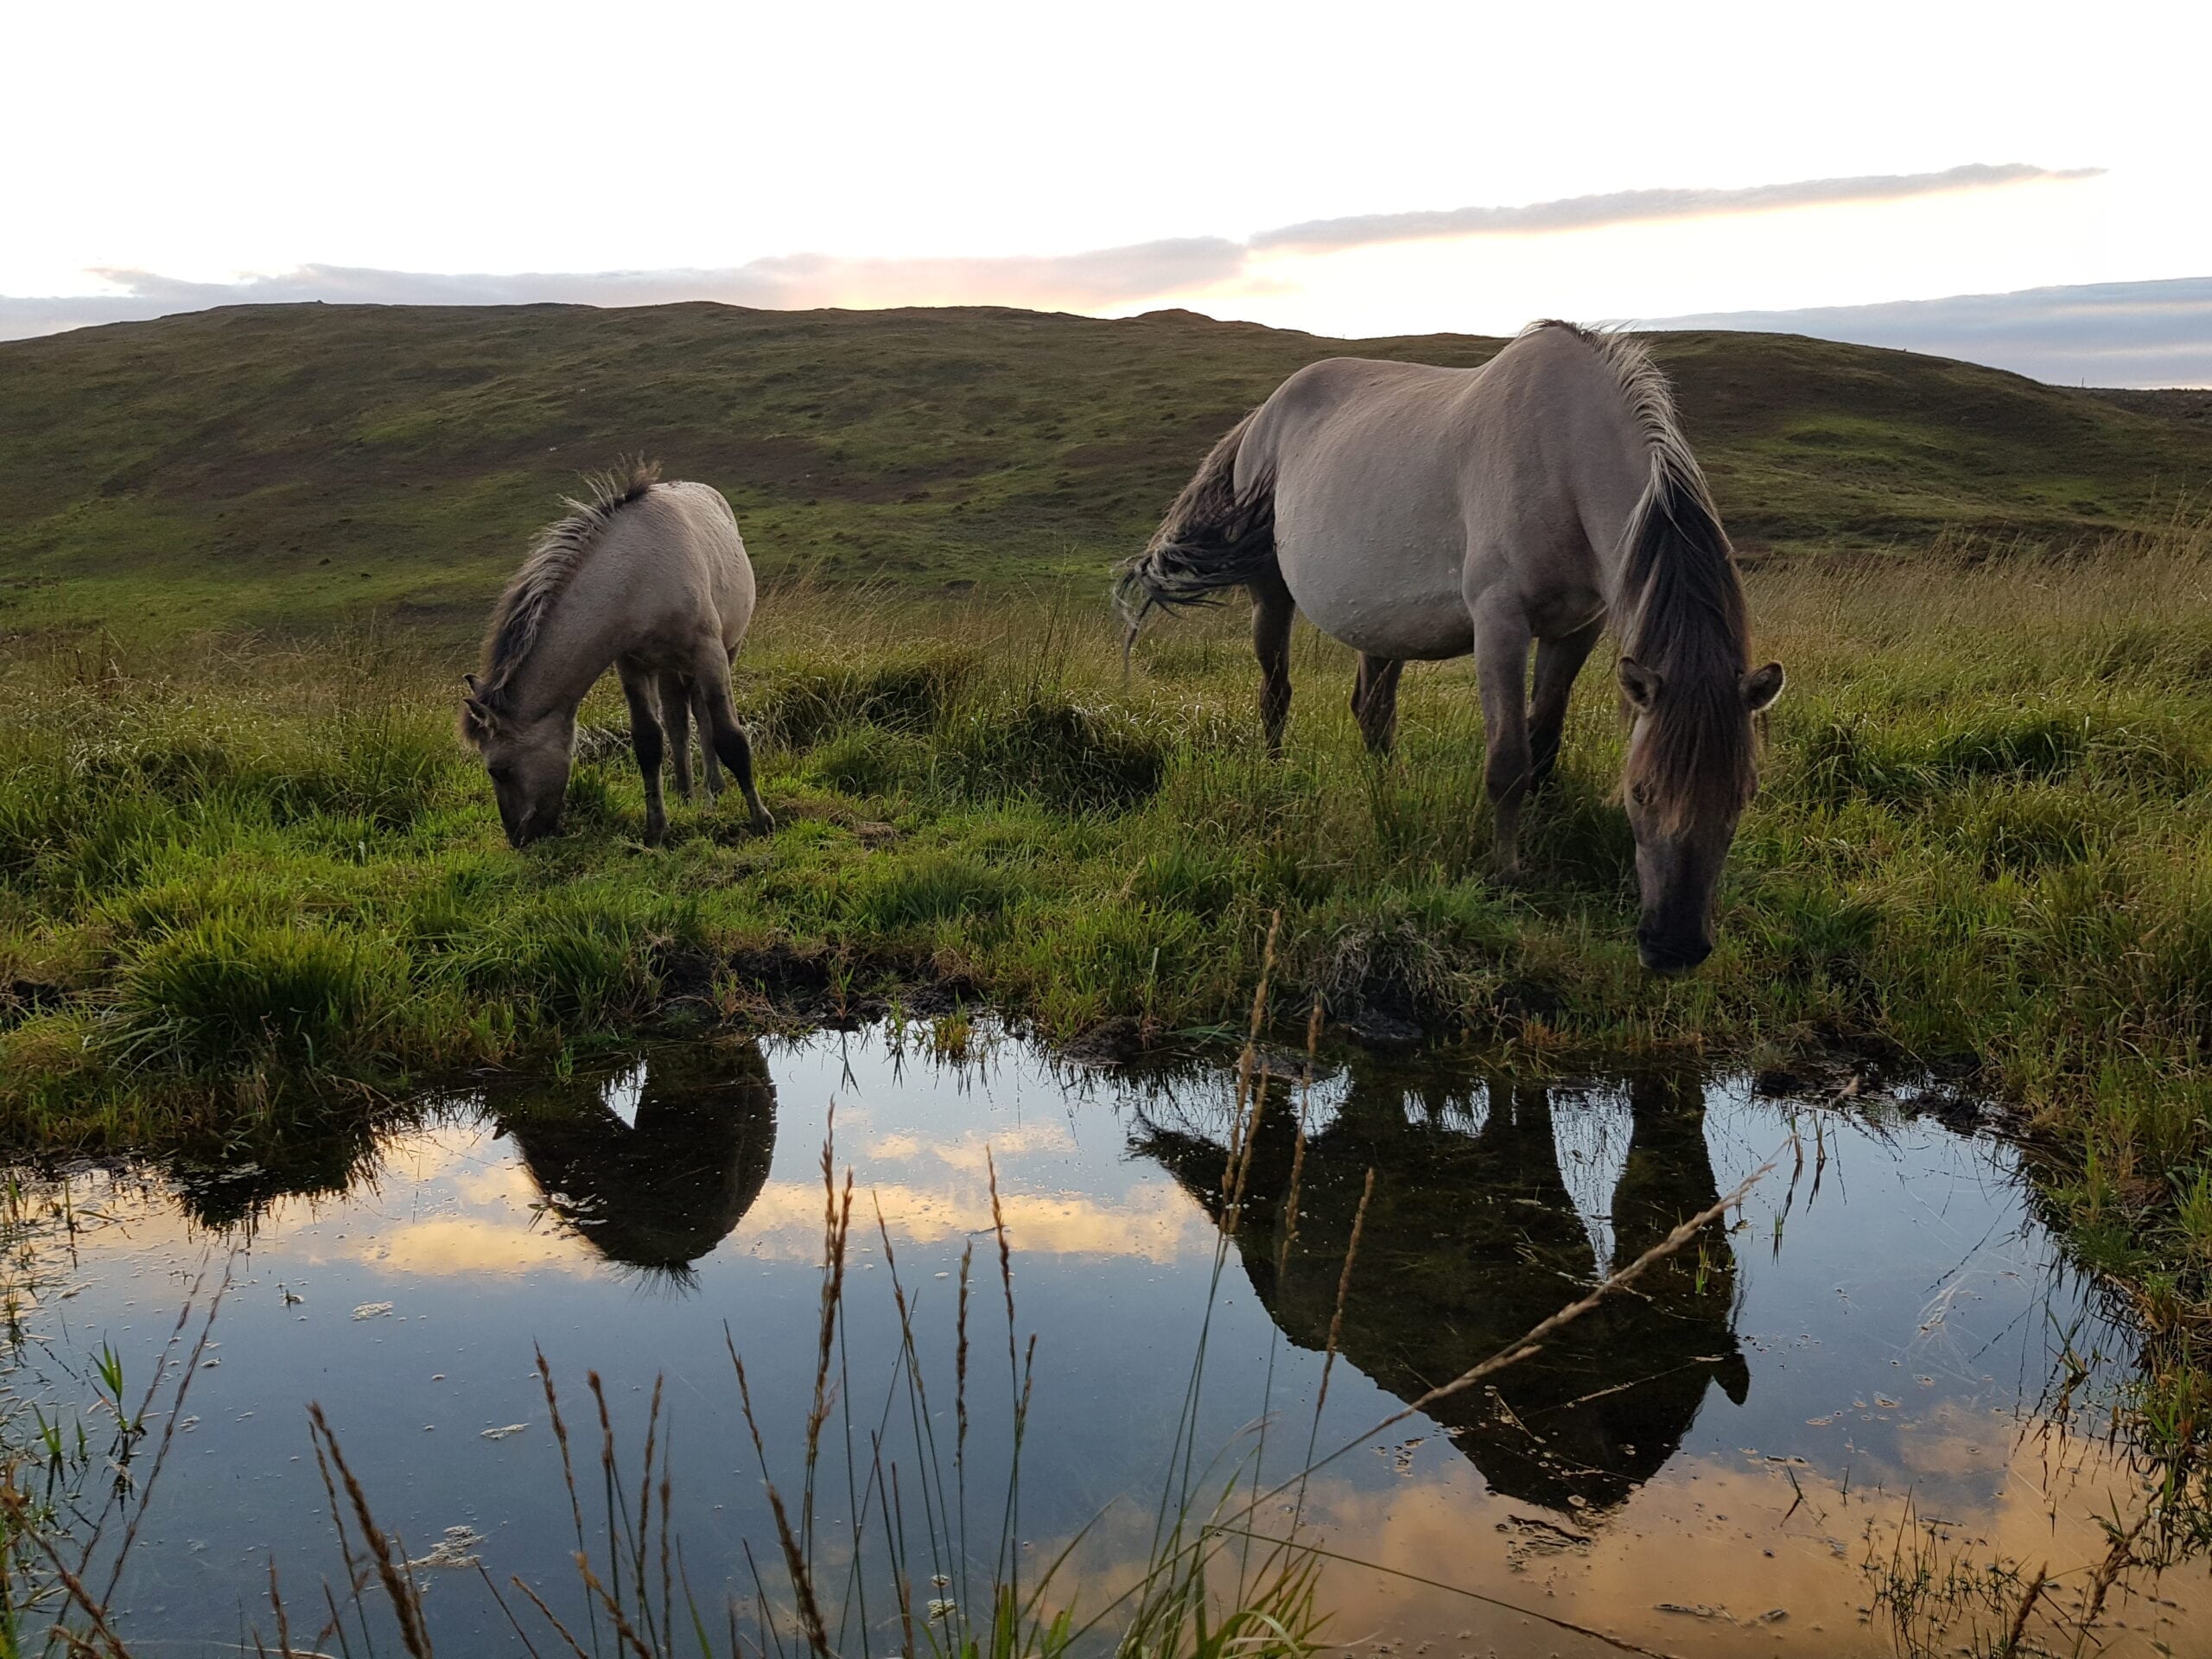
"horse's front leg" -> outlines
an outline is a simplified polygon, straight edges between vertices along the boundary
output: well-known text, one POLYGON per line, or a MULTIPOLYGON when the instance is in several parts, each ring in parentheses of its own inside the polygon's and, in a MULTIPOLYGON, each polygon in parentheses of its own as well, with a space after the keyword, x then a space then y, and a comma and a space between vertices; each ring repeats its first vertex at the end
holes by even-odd
POLYGON ((1397 721, 1397 692, 1403 661, 1362 653, 1351 699, 1352 711, 1370 753, 1381 756, 1389 754, 1394 747, 1397 721))
POLYGON ((1527 674, 1532 633, 1517 598, 1494 592, 1481 597, 1471 606, 1486 747, 1485 786, 1494 815, 1494 874, 1500 882, 1516 884, 1522 876, 1518 854, 1518 831, 1521 809, 1531 779, 1531 757, 1528 728, 1527 674))
POLYGON ((618 669, 629 711, 633 749, 643 782, 645 802, 645 842, 649 846, 658 846, 665 836, 666 821, 660 778, 665 744, 656 704, 655 685, 650 674, 618 663, 618 669))
POLYGON ((659 706, 673 766, 675 785, 680 798, 688 804, 693 798, 693 779, 690 748, 690 689, 681 676, 664 672, 658 679, 659 706))
POLYGON ((1603 631, 1603 617, 1583 628, 1560 639, 1541 640, 1536 644, 1530 720, 1531 791, 1543 789, 1556 766, 1573 684, 1603 631))
POLYGON ((1249 585, 1253 601, 1252 636, 1262 673, 1260 709, 1269 755, 1279 760, 1292 696, 1289 645, 1297 608, 1288 589, 1279 576, 1249 585))

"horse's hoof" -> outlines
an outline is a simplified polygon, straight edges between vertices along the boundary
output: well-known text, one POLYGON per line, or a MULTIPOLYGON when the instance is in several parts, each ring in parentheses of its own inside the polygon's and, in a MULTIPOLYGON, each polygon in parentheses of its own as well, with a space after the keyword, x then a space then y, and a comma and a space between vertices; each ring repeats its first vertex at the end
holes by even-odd
POLYGON ((772 813, 764 809, 753 815, 751 821, 752 827, 755 833, 764 836, 772 834, 777 827, 777 821, 772 813))
POLYGON ((1526 869, 1518 864, 1497 867, 1491 872, 1490 880, 1493 885, 1505 891, 1515 892, 1524 890, 1532 885, 1532 879, 1526 869))

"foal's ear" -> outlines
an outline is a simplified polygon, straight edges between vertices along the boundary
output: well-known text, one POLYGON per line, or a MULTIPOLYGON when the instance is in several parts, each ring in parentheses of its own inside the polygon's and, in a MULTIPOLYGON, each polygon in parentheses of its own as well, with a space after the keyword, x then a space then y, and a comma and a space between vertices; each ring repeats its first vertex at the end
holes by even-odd
POLYGON ((1662 677, 1655 671, 1645 667, 1630 657, 1624 656, 1618 660, 1617 675, 1621 691, 1630 705, 1640 712, 1648 712, 1652 707, 1662 686, 1662 677))
POLYGON ((1747 712, 1755 715, 1764 713, 1776 702, 1784 687, 1786 678, 1783 665, 1777 662, 1770 662, 1759 668, 1748 671, 1742 676, 1738 685, 1747 712))

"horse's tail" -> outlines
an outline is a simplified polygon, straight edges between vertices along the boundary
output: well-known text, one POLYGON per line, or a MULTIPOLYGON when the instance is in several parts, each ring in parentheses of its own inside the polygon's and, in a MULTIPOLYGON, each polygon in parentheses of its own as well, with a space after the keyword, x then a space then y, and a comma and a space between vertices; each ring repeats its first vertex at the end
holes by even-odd
POLYGON ((1237 457, 1257 411, 1241 419, 1217 444, 1179 495, 1143 552, 1121 567, 1115 588, 1116 602, 1128 627, 1124 655, 1149 610, 1215 603, 1217 593, 1273 575, 1277 569, 1274 526, 1274 479, 1263 476, 1241 493, 1235 483, 1237 457))

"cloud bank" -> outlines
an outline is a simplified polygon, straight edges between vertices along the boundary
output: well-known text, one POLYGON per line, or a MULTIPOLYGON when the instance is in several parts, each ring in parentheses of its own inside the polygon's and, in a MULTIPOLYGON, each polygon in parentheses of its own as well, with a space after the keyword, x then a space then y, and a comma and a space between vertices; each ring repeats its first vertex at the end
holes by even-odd
POLYGON ((1718 313, 1637 321, 1638 327, 1726 329, 1790 333, 1851 343, 1916 351, 1997 366, 2054 384, 2147 387, 2212 387, 2212 276, 2033 289, 2011 293, 1787 311, 1718 313))
POLYGON ((0 338, 22 337, 100 323, 141 320, 228 304, 306 302, 457 305, 543 302, 632 306, 701 300, 769 308, 990 303, 1084 312, 1124 308, 1156 299, 1195 297, 1234 285, 1244 294, 1283 280, 1268 270, 1287 256, 1322 255, 1368 245, 1450 238, 1545 234, 1624 224, 1891 200, 2094 176, 2100 168, 2057 171, 2017 163, 1965 166, 1925 174, 1803 181, 1737 189, 1643 189, 1516 206, 1350 216, 1264 230, 1243 241, 1217 237, 1173 238, 1063 255, 917 258, 786 255, 725 268, 565 273, 434 274, 316 264, 229 283, 191 283, 144 270, 97 270, 111 291, 89 296, 0 298, 0 338))
POLYGON ((2000 165, 1971 164, 1932 173, 1822 179, 1728 189, 1645 189, 1583 196, 1535 204, 1363 215, 1310 221, 1256 234, 1250 241, 1254 249, 1321 251, 1382 243, 1484 235, 1558 232, 1654 220, 1758 213, 1801 207, 1879 201, 2032 181, 2077 181, 2102 175, 2100 168, 2055 170, 2014 163, 2000 165))

